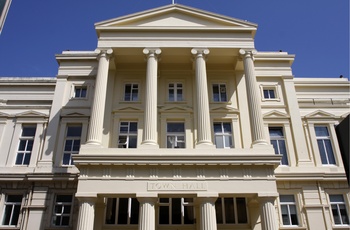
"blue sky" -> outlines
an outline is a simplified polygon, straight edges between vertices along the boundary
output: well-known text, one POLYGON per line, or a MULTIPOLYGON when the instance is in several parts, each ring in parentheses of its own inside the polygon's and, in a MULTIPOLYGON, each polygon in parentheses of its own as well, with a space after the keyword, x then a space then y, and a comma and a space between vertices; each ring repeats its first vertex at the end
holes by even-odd
MULTIPOLYGON (((258 24, 258 29, 255 39, 255 43, 257 51, 275 51, 282 50, 297 56, 292 67, 295 77, 326 77, 337 78, 341 75, 349 79, 349 0, 174 0, 177 3, 252 22, 258 24)), ((170 4, 173 0, 62 0, 58 1, 32 0, 13 0, 0 39, 0 77, 21 76, 38 77, 45 76, 52 77, 56 76, 58 65, 55 59, 55 54, 59 54, 64 50, 95 50, 97 43, 97 38, 94 28, 94 23, 145 10, 170 4)))

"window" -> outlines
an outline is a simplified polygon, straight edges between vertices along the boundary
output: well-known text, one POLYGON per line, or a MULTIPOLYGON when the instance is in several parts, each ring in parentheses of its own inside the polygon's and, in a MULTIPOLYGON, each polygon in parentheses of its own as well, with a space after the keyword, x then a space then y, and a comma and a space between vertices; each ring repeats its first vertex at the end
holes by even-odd
POLYGON ((194 224, 195 216, 193 205, 193 198, 159 198, 159 224, 164 225, 185 225, 194 224))
POLYGON ((71 195, 56 195, 54 208, 53 212, 52 223, 55 226, 69 226, 70 222, 70 217, 72 213, 73 201, 73 196, 71 195))
POLYGON ((134 225, 138 224, 139 214, 139 203, 137 199, 135 198, 108 198, 107 201, 106 210, 106 214, 105 223, 108 224, 130 225, 134 225))
POLYGON ((4 208, 2 220, 2 225, 5 226, 17 226, 19 219, 21 209, 21 205, 23 196, 21 195, 7 195, 6 198, 4 205, 4 208))
POLYGON ((269 127, 270 140, 272 145, 273 145, 275 152, 276 155, 281 155, 282 157, 281 164, 284 165, 288 165, 288 159, 285 142, 285 138, 283 132, 283 128, 281 127, 269 127))
POLYGON ((132 83, 134 84, 125 84, 125 90, 124 97, 124 101, 138 101, 138 84, 132 83))
POLYGON ((349 219, 348 214, 346 208, 346 206, 343 195, 329 195, 332 212, 333 218, 333 220, 335 225, 349 225, 349 219))
POLYGON ((214 136, 216 147, 217 148, 231 148, 232 146, 232 133, 231 124, 227 122, 214 122, 214 136))
POLYGON ((136 148, 137 146, 137 122, 120 122, 119 136, 118 143, 118 148, 136 148))
POLYGON ((167 123, 167 148, 185 148, 185 130, 184 123, 176 122, 169 122, 171 123, 167 123))
POLYGON ((280 200, 281 210, 283 225, 298 225, 298 221, 296 203, 294 197, 294 195, 280 195, 280 200))
POLYGON ((75 164, 73 162, 72 155, 74 154, 78 154, 79 152, 81 142, 81 138, 82 126, 80 125, 68 125, 66 131, 66 135, 64 148, 63 161, 63 165, 71 165, 75 164))
POLYGON ((316 137, 318 146, 320 153, 322 164, 327 165, 331 164, 335 164, 335 160, 332 145, 331 140, 328 129, 326 126, 315 126, 316 137))
POLYGON ((213 98, 214 102, 225 102, 227 101, 226 86, 225 84, 213 84, 213 98))
POLYGON ((263 89, 264 100, 265 99, 276 99, 275 90, 273 89, 263 89))
POLYGON ((29 165, 33 146, 34 142, 34 139, 36 131, 36 126, 34 125, 23 125, 22 129, 22 133, 20 139, 15 165, 29 165))
POLYGON ((168 100, 171 101, 183 101, 183 84, 181 83, 170 83, 168 87, 168 100))
POLYGON ((241 197, 233 198, 228 197, 222 198, 221 197, 216 200, 215 204, 216 214, 217 224, 243 224, 248 223, 247 214, 246 203, 246 199, 241 197))
POLYGON ((87 86, 75 86, 74 89, 74 98, 86 98, 87 96, 87 86))

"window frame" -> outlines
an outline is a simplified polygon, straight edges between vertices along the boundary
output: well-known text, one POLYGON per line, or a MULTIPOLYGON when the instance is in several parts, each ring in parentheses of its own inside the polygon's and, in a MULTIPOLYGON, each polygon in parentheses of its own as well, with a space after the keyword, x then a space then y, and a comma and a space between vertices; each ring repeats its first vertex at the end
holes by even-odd
POLYGON ((70 166, 74 165, 74 163, 72 157, 74 154, 78 154, 80 150, 80 148, 82 144, 83 124, 75 123, 68 123, 65 128, 65 132, 63 144, 62 167, 63 166, 70 166), (68 138, 68 129, 71 127, 80 127, 80 135, 78 139, 78 136, 69 136, 68 138), (79 150, 75 151, 73 150, 74 146, 74 142, 79 140, 80 144, 79 145, 79 150), (65 150, 66 148, 67 141, 72 141, 72 143, 71 150, 67 151, 65 150), (67 155, 69 155, 69 160, 68 164, 66 164, 64 163, 66 154, 67 155))
POLYGON ((298 207, 298 197, 294 194, 286 194, 282 193, 284 194, 280 194, 278 198, 279 202, 280 218, 282 226, 300 226, 300 220, 301 220, 298 207), (285 224, 283 220, 282 205, 286 205, 287 206, 288 214, 288 219, 290 224, 285 224), (297 220, 297 224, 293 224, 292 221, 290 210, 290 206, 291 206, 294 205, 296 218, 297 220), (282 202, 281 199, 282 196, 292 196, 293 198, 293 202, 282 202))
MULTIPOLYGON (((52 210, 51 221, 51 226, 58 227, 67 227, 71 226, 72 220, 74 218, 71 218, 73 213, 74 205, 74 199, 75 199, 74 195, 70 193, 65 194, 57 193, 54 197, 52 210), (62 210, 61 213, 58 213, 54 210, 56 210, 56 205, 61 205, 64 207, 69 205, 70 206, 70 210, 69 214, 67 213, 62 213, 62 210), (55 217, 57 217, 58 216, 63 217, 67 217, 69 218, 68 225, 62 225, 62 218, 60 222, 61 223, 60 225, 56 225, 55 222, 55 217), (57 202, 57 197, 60 196, 71 196, 71 202, 57 202)), ((64 208, 63 207, 63 212, 64 212, 64 208)))
POLYGON ((88 86, 86 85, 74 85, 74 89, 73 96, 74 99, 86 99, 88 96, 88 86), (78 96, 77 95, 77 91, 79 88, 80 92, 78 96), (83 97, 82 95, 84 89, 85 90, 85 94, 83 97))
POLYGON ((269 83, 271 84, 260 84, 259 87, 260 87, 261 99, 263 102, 266 101, 271 101, 269 102, 276 101, 280 102, 281 100, 279 90, 279 85, 277 84, 273 84, 269 83), (274 98, 268 97, 267 99, 265 96, 265 90, 272 91, 274 92, 274 98))
POLYGON ((322 165, 337 165, 336 154, 335 148, 334 147, 334 143, 332 139, 330 130, 328 126, 326 125, 319 124, 315 124, 314 127, 315 134, 316 140, 319 156, 320 156, 322 165), (318 136, 316 130, 317 127, 322 127, 326 128, 328 135, 329 136, 318 136), (319 141, 322 141, 323 145, 323 147, 321 150, 319 143, 319 141), (326 146, 327 139, 330 146, 326 146), (334 159, 334 163, 330 163, 330 161, 334 159), (326 163, 323 162, 323 159, 327 160, 326 161, 326 163), (323 153, 322 150, 323 150, 325 155, 323 156, 322 157, 323 153), (330 158, 334 158, 333 159, 330 160, 330 158), (329 149, 326 147, 330 147, 329 149), (331 152, 328 151, 331 150, 331 152))
POLYGON ((249 211, 247 207, 247 198, 245 197, 218 197, 215 203, 216 217, 216 221, 217 225, 242 225, 249 224, 249 214, 248 216, 249 211), (245 207, 246 207, 244 216, 246 220, 246 222, 239 222, 239 212, 237 204, 237 199, 244 199, 245 207), (233 218, 233 222, 229 222, 227 219, 229 213, 226 212, 230 210, 233 212, 233 216, 230 218, 233 218), (232 202, 229 204, 232 204, 232 207, 227 207, 228 203, 224 201, 226 200, 230 201, 232 198, 232 202), (221 208, 220 212, 217 211, 221 208), (218 206, 218 203, 220 203, 220 206, 218 206), (220 216, 221 214, 221 218, 217 218, 220 216), (223 221, 219 223, 219 220, 223 221))
POLYGON ((19 139, 16 157, 15 160, 15 166, 29 166, 31 161, 32 154, 34 147, 34 143, 36 138, 37 130, 37 124, 33 123, 29 124, 22 124, 21 133, 19 139), (26 128, 33 128, 35 127, 34 135, 32 136, 23 136, 24 130, 26 128), (23 154, 22 159, 20 164, 17 163, 18 159, 20 154, 23 154), (30 141, 32 141, 31 150, 27 150, 29 140, 30 141), (25 143, 25 145, 24 150, 20 150, 22 143, 23 140, 25 143), (27 159, 29 160, 27 161, 29 162, 25 163, 26 159, 27 159), (29 154, 29 157, 27 158, 27 157, 29 154))
POLYGON ((138 146, 138 125, 139 125, 137 121, 125 121, 121 120, 119 121, 118 138, 118 142, 117 147, 120 148, 122 148, 119 146, 126 145, 126 148, 129 149, 130 147, 130 137, 136 137, 136 146, 133 148, 137 148, 138 146), (127 132, 125 133, 121 131, 122 127, 122 123, 127 123, 127 132), (136 130, 137 131, 133 132, 130 131, 131 123, 135 123, 136 125, 136 130), (126 137, 126 141, 124 144, 120 144, 120 139, 123 135, 124 136, 126 137))
POLYGON ((126 82, 125 84, 124 82, 123 97, 123 101, 126 102, 139 102, 140 100, 140 84, 137 82, 126 82), (130 85, 130 97, 128 101, 127 99, 127 86, 130 85), (137 89, 137 97, 135 101, 133 98, 133 90, 134 90, 137 89), (134 86, 137 86, 137 88, 134 88, 134 86))
POLYGON ((16 227, 20 224, 21 220, 21 213, 24 200, 24 198, 23 193, 3 193, 4 200, 3 201, 3 208, 1 217, 1 222, 0 229, 1 227, 1 226, 16 227), (18 206, 19 204, 20 208, 18 212, 17 222, 15 225, 11 224, 10 223, 12 222, 14 209, 13 207, 17 205, 18 206), (4 220, 6 213, 6 207, 7 205, 11 205, 12 206, 10 215, 9 224, 5 225, 4 222, 6 220, 4 220), (9 196, 21 196, 22 198, 20 202, 9 202, 7 201, 9 196))
POLYGON ((284 126, 280 126, 275 125, 271 126, 268 126, 270 142, 272 146, 273 145, 272 141, 276 141, 278 149, 274 149, 276 155, 281 155, 282 157, 280 164, 282 166, 289 166, 290 164, 289 156, 288 151, 287 141, 286 137, 285 128, 284 126), (278 129, 276 128, 281 129, 283 135, 278 137, 272 136, 271 135, 270 129, 278 129), (284 154, 281 154, 280 147, 280 142, 284 141, 285 152, 285 156, 284 154))
POLYGON ((161 226, 171 225, 172 226, 190 226, 195 224, 196 214, 195 206, 194 203, 194 199, 191 197, 162 197, 158 199, 158 225, 161 226), (176 213, 176 214, 180 214, 181 222, 180 224, 173 224, 173 206, 174 202, 173 199, 180 199, 180 213, 176 213), (185 207, 192 207, 193 221, 193 223, 185 223, 185 207), (168 220, 168 224, 163 223, 159 222, 161 221, 161 208, 159 207, 168 207, 168 215, 169 213, 168 220), (162 202, 161 199, 168 199, 168 202, 162 202), (192 201, 185 201, 185 199, 192 199, 192 201))
POLYGON ((139 223, 140 208, 140 204, 137 198, 129 197, 109 197, 107 198, 106 199, 106 205, 104 219, 104 225, 109 226, 114 226, 112 225, 119 226, 137 226, 139 223), (125 224, 119 223, 119 219, 120 203, 121 203, 120 199, 127 199, 128 204, 127 205, 127 223, 125 224), (113 210, 114 208, 114 223, 107 223, 108 207, 108 203, 110 199, 111 201, 111 215, 113 215, 113 210), (136 217, 137 223, 132 223, 132 216, 136 211, 137 215, 137 219, 136 217), (137 201, 137 212, 133 207, 133 202, 137 201), (117 199, 115 201, 115 206, 113 207, 113 203, 114 203, 113 199, 117 199))
POLYGON ((235 147, 234 143, 233 132, 232 122, 226 121, 215 121, 211 124, 213 124, 214 144, 215 142, 216 148, 221 149, 228 149, 233 148, 235 147), (218 147, 216 141, 216 137, 222 137, 223 147, 221 148, 218 147), (224 124, 229 124, 231 131, 230 133, 225 132, 224 129, 224 124), (221 132, 215 132, 215 124, 219 124, 220 123, 221 125, 221 132), (231 143, 228 143, 231 145, 227 147, 225 145, 225 141, 227 136, 228 136, 231 143))
POLYGON ((172 81, 167 83, 168 87, 167 96, 168 96, 167 99, 168 102, 183 102, 185 101, 184 94, 185 90, 184 87, 184 83, 179 81, 172 81), (170 92, 171 88, 174 91, 173 96, 173 100, 170 100, 170 92), (179 100, 178 91, 179 90, 181 90, 181 97, 179 100), (169 86, 172 84, 173 84, 173 87, 169 86), (178 86, 181 84, 181 87, 178 86))
POLYGON ((219 82, 221 83, 212 83, 211 87, 212 91, 212 101, 215 103, 227 103, 229 101, 228 94, 227 84, 225 83, 219 82), (218 96, 219 96, 218 100, 214 99, 217 97, 215 97, 214 88, 216 86, 218 86, 218 96), (221 92, 221 87, 224 86, 225 92, 224 92, 226 99, 227 100, 223 100, 222 97, 223 92, 221 92))
POLYGON ((349 210, 346 201, 346 197, 344 194, 340 193, 337 194, 333 193, 332 194, 328 194, 330 208, 330 212, 332 217, 332 222, 334 225, 335 226, 348 226, 350 225, 349 214, 349 210), (344 224, 343 221, 341 213, 339 206, 340 205, 344 205, 344 208, 347 220, 348 223, 344 224), (339 219, 341 223, 339 224, 336 223, 335 218, 333 214, 333 205, 337 205, 337 212, 339 216, 339 219), (337 202, 331 201, 331 197, 334 196, 341 196, 342 198, 342 202, 337 202))
POLYGON ((181 149, 185 149, 186 147, 186 125, 184 121, 167 121, 166 126, 166 148, 171 149, 179 148, 181 149), (169 132, 168 129, 168 124, 171 124, 169 123, 176 124, 183 124, 183 132, 169 132), (169 142, 171 145, 169 138, 174 137, 174 144, 171 144, 173 145, 169 147, 169 142), (178 140, 178 137, 183 137, 183 142, 182 140, 178 140), (180 144, 183 143, 183 147, 179 147, 178 148, 178 144, 182 145, 180 144))

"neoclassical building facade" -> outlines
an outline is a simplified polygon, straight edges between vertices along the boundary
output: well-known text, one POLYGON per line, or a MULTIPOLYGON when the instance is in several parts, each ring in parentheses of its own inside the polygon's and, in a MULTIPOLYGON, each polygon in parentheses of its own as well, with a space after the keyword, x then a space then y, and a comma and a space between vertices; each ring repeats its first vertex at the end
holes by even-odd
POLYGON ((223 230, 227 229, 256 230, 299 229, 349 229, 349 189, 334 127, 349 115, 350 97, 350 84, 347 79, 313 78, 295 78, 291 68, 295 56, 284 52, 263 52, 255 50, 254 39, 257 28, 256 24, 177 4, 166 6, 94 24, 98 38, 96 51, 65 51, 55 56, 59 65, 57 76, 50 78, 0 78, 0 205, 1 229, 47 229, 108 230, 112 229, 167 230, 172 229, 201 230, 223 230))

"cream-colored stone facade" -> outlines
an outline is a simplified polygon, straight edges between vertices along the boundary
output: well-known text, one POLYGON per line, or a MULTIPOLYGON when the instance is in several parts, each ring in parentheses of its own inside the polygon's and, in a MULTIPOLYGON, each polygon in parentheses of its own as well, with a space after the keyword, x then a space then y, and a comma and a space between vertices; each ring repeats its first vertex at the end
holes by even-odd
POLYGON ((349 189, 334 127, 349 115, 350 97, 350 82, 346 79, 294 78, 291 67, 295 56, 284 52, 263 52, 255 50, 254 41, 257 25, 252 23, 180 5, 174 4, 94 24, 99 38, 95 51, 65 51, 55 56, 60 66, 56 78, 0 78, 0 219, 0 229, 67 229, 90 230, 124 229, 155 230, 181 229, 206 230, 243 229, 248 230, 303 229, 349 229, 349 189))

